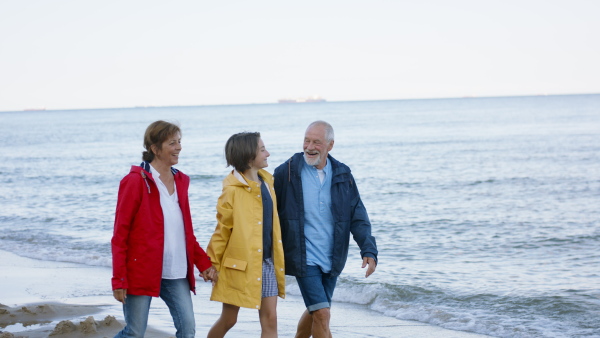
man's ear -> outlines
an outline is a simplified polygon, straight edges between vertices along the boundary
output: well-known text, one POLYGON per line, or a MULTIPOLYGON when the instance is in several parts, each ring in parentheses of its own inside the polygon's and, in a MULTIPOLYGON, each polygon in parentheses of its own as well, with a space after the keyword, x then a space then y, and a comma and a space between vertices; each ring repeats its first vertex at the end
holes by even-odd
POLYGON ((329 145, 328 146, 328 152, 332 150, 334 144, 334 140, 331 140, 329 145))

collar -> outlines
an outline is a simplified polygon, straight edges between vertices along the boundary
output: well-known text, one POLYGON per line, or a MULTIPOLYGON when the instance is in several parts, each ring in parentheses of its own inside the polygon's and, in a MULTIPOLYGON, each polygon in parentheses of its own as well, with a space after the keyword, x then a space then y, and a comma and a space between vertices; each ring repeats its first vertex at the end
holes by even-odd
POLYGON ((149 165, 149 169, 150 169, 149 171, 155 179, 158 179, 160 177, 160 173, 150 164, 149 165))
MULTIPOLYGON (((152 174, 150 162, 146 161, 143 161, 140 165, 145 171, 152 174)), ((172 167, 170 168, 173 175, 175 175, 180 171, 173 167, 172 167)), ((158 175, 159 177, 158 171, 154 170, 158 175)))
POLYGON ((249 185, 243 175, 240 173, 235 169, 233 169, 233 174, 235 178, 239 180, 242 184, 249 185))

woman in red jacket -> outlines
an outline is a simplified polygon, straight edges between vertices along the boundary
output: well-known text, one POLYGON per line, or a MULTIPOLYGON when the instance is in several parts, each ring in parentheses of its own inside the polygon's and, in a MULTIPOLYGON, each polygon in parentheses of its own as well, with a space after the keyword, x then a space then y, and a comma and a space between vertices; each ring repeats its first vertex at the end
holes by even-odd
POLYGON ((146 329, 150 305, 152 297, 161 297, 169 308, 177 330, 176 337, 195 337, 195 322, 190 291, 195 292, 194 264, 196 265, 205 281, 209 280, 215 273, 209 258, 197 242, 193 232, 188 196, 189 177, 171 166, 177 164, 181 148, 181 132, 179 126, 163 121, 157 121, 148 126, 144 138, 143 162, 138 166, 132 166, 130 173, 121 180, 115 217, 114 232, 112 240, 113 272, 112 285, 114 298, 123 303, 126 327, 114 337, 143 337, 146 329))

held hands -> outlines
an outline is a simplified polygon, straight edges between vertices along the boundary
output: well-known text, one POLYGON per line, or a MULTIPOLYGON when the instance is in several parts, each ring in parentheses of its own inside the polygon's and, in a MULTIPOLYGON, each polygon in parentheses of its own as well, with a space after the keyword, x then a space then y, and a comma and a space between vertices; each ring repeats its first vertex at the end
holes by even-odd
MULTIPOLYGON (((218 279, 218 273, 215 268, 211 266, 211 267, 202 272, 201 275, 205 282, 207 282, 211 280, 213 285, 214 287, 214 285, 218 279)), ((126 303, 127 293, 127 289, 117 289, 113 290, 113 297, 118 301, 124 304, 126 303)))
POLYGON ((365 278, 369 277, 375 270, 376 269, 376 265, 375 260, 371 257, 363 257, 362 269, 363 268, 365 268, 368 264, 368 268, 365 275, 365 278))
POLYGON ((218 280, 218 273, 216 269, 212 266, 211 267, 202 272, 201 271, 201 276, 205 282, 212 281, 212 282, 213 287, 218 280))
POLYGON ((113 295, 116 300, 124 304, 125 304, 125 300, 127 297, 127 289, 116 289, 114 290, 113 291, 113 295))

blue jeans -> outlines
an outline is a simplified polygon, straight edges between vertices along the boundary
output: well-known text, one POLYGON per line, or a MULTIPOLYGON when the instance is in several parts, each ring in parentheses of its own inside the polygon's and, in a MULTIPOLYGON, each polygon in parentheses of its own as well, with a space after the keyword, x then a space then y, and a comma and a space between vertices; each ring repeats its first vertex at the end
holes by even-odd
POLYGON ((304 300, 305 305, 310 313, 323 308, 331 308, 331 301, 337 280, 337 276, 333 276, 329 273, 323 273, 319 266, 306 265, 306 275, 303 277, 296 277, 297 282, 304 300))
MULTIPOLYGON (((160 298, 166 303, 172 316, 175 325, 177 338, 193 338, 195 335, 195 322, 189 284, 187 278, 173 280, 165 279, 161 280, 160 298)), ((116 335, 115 338, 136 337, 144 337, 147 325, 150 306, 152 296, 141 296, 128 294, 123 308, 126 324, 125 328, 116 335)))

